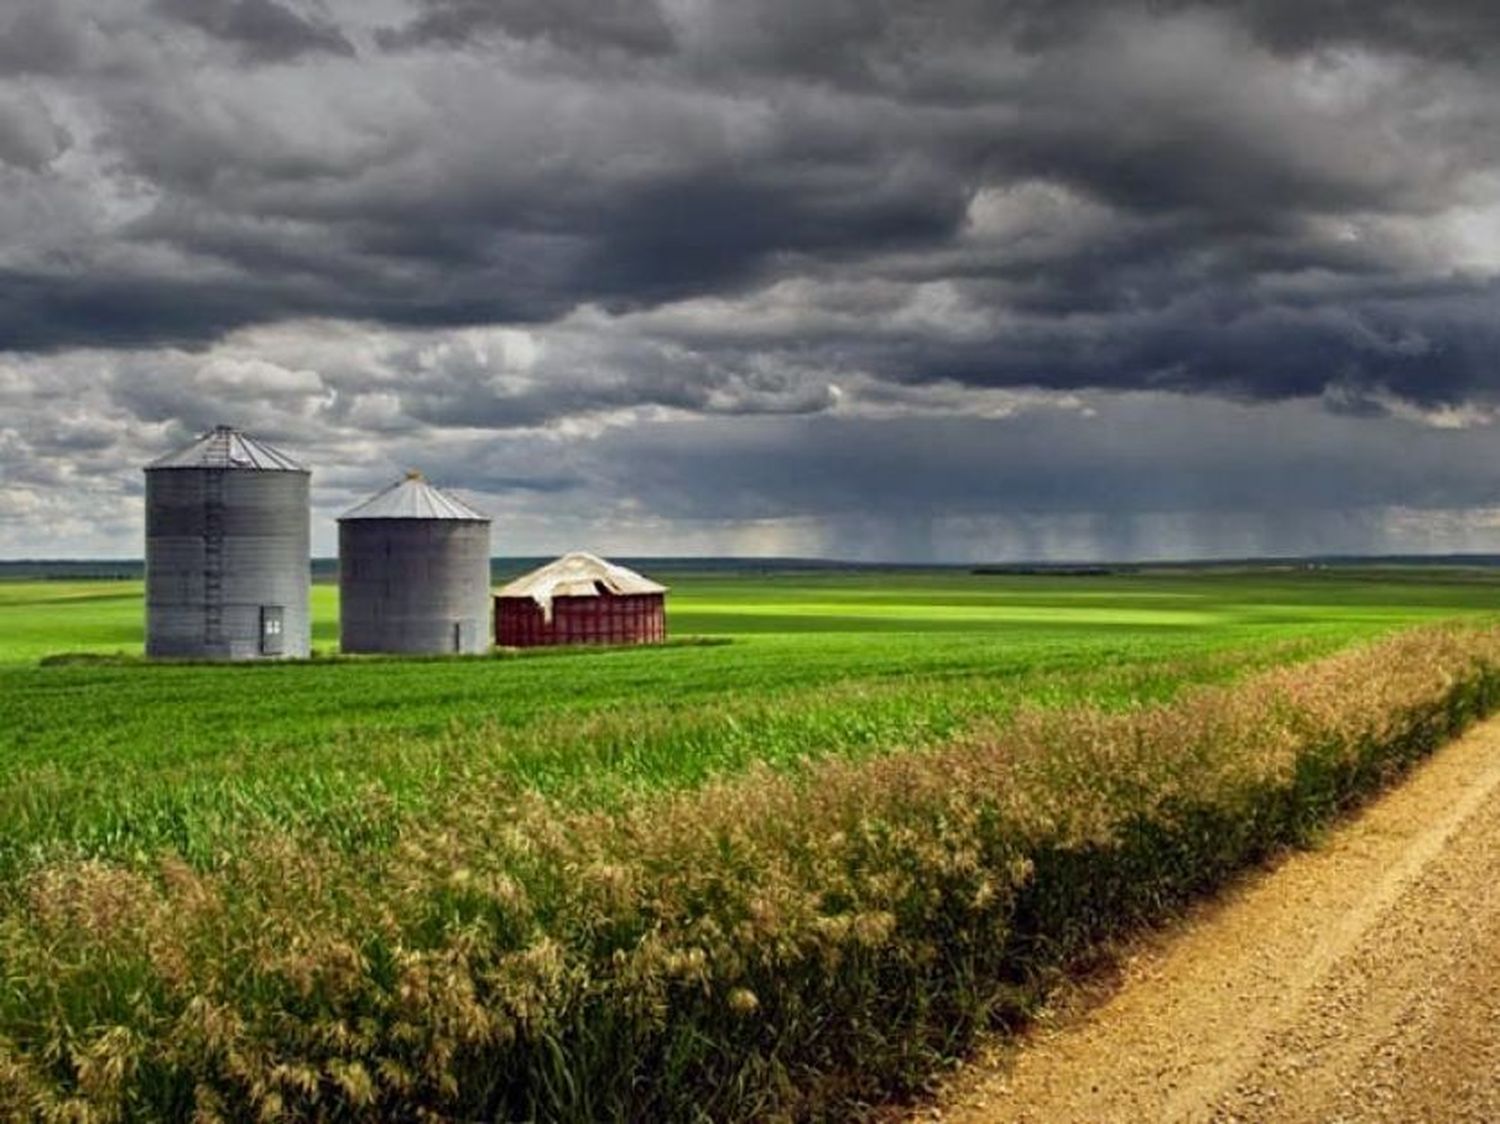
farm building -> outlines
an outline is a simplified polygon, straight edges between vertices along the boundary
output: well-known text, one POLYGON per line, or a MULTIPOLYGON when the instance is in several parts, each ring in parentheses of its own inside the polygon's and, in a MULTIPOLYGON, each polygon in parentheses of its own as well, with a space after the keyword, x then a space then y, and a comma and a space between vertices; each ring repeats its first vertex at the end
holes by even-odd
POLYGON ((309 471, 268 445, 227 426, 218 426, 185 447, 145 466, 146 560, 146 655, 231 660, 307 656, 310 648, 309 471))
POLYGON ((665 597, 668 588, 627 569, 585 552, 572 552, 503 586, 495 596, 495 626, 497 643, 503 646, 524 647, 572 644, 624 645, 662 642, 666 638, 665 597))
POLYGON ((490 647, 488 604, 490 585, 490 519, 413 472, 345 513, 339 521, 340 644, 344 652, 478 654, 490 647))

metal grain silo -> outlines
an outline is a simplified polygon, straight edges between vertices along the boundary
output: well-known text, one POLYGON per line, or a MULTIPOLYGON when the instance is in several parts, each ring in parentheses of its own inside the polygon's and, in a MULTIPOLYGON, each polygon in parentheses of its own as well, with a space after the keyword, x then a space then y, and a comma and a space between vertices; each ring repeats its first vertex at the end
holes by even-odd
POLYGON ((489 648, 490 519, 425 481, 418 472, 407 476, 340 517, 340 641, 344 652, 431 653, 481 653, 489 648))
POLYGON ((219 426, 187 447, 145 466, 147 656, 234 659, 307 657, 310 646, 309 472, 284 454, 228 426, 219 426))
POLYGON ((619 645, 660 643, 666 639, 665 600, 668 588, 629 569, 585 552, 572 552, 507 584, 494 595, 496 643, 508 647, 591 644, 619 645))

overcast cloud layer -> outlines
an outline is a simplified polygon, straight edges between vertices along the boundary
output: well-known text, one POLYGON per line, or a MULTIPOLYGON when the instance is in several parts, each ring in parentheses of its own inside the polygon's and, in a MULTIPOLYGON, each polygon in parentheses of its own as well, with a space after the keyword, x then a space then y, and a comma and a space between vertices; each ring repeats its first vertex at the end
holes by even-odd
POLYGON ((1500 455, 1492 426, 1500 406, 1500 10, 1478 0, 1355 3, 1020 0, 6 0, 0 27, 0 557, 140 553, 139 465, 219 420, 251 428, 315 467, 316 547, 332 550, 331 514, 415 464, 495 513, 497 553, 530 554, 583 545, 621 553, 774 553, 919 560, 1130 557, 1376 550, 1500 550, 1500 455))

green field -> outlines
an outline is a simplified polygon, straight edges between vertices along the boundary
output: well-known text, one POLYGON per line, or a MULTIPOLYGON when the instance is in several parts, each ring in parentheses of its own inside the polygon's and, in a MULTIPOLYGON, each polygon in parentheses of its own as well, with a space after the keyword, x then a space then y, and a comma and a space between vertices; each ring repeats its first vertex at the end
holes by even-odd
POLYGON ((1356 644, 1443 619, 1487 626, 1500 608, 1500 572, 1436 568, 1167 571, 1080 576, 851 571, 670 574, 669 646, 418 660, 337 657, 335 589, 314 587, 314 659, 298 664, 152 664, 141 661, 141 588, 137 582, 0 582, 0 1110, 59 1119, 183 1116, 380 1118, 427 1105, 450 1113, 574 1119, 846 1114, 860 1098, 911 1088, 993 1019, 1012 1017, 1072 949, 1168 909, 1269 849, 1296 840, 1500 698, 1500 633, 1434 630, 1369 651, 1356 644))
MULTIPOLYGON (((1317 654, 1349 640, 1419 621, 1500 610, 1500 576, 1477 570, 1342 571, 989 576, 937 571, 673 575, 669 624, 673 637, 721 637, 725 644, 439 661, 322 660, 294 666, 37 665, 56 653, 140 653, 142 592, 135 582, 0 582, 0 867, 58 845, 114 855, 167 846, 204 861, 248 822, 316 823, 356 844, 391 830, 360 812, 374 787, 399 813, 477 771, 575 801, 608 801, 638 789, 691 785, 758 760, 782 763, 934 744, 1010 711, 1019 701, 1124 703, 1167 696, 1182 682, 1224 678, 1248 666, 1317 654)), ((314 586, 314 647, 326 656, 336 651, 336 587, 314 586)))

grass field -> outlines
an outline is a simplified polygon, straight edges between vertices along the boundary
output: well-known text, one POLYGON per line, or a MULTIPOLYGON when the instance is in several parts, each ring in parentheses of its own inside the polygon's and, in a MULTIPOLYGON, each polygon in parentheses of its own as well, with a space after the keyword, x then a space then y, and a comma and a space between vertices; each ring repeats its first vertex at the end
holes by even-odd
MULTIPOLYGON (((0 915, 16 948, 33 947, 38 885, 107 870, 170 890, 174 878, 214 880, 219 890, 276 913, 246 856, 275 852, 341 902, 338 926, 394 916, 401 946, 432 947, 509 921, 446 887, 432 900, 458 912, 414 919, 369 888, 410 872, 450 846, 464 850, 417 898, 503 853, 512 865, 496 885, 527 885, 532 935, 567 929, 572 890, 552 882, 540 899, 505 823, 578 823, 582 839, 667 800, 692 802, 745 776, 759 794, 830 769, 865 769, 995 737, 1026 707, 1095 717, 1195 705, 1184 691, 1238 691, 1237 684, 1409 626, 1456 617, 1481 622, 1500 609, 1500 574, 1434 569, 1138 573, 1102 576, 982 576, 940 571, 673 575, 668 625, 674 637, 717 637, 726 643, 435 661, 337 660, 335 589, 314 587, 314 645, 324 657, 299 665, 170 665, 38 661, 62 653, 140 653, 141 587, 131 582, 0 582, 0 915)), ((146 1015, 94 997, 87 973, 40 1001, 37 980, 0 942, 0 1106, 4 1106, 6 1042, 54 1043, 41 1097, 86 1094, 88 1067, 57 1042, 94 1042, 113 1027, 129 1027, 143 1049, 162 1028, 151 1021, 186 1009, 151 984, 146 1015), (40 1020, 19 1012, 60 1004, 40 1020)), ((330 1068, 302 1094, 360 1103, 358 1079, 346 1088, 330 1068)), ((385 944, 355 958, 395 988, 385 944)), ((575 1104, 555 1089, 551 1101, 476 1095, 462 1104, 575 1104)), ((1461 681, 1463 646, 1446 646, 1444 680, 1461 681)), ((744 1073, 750 1089, 730 1115, 772 1105, 744 1073)), ((818 1076, 831 1066, 798 1056, 791 1067, 818 1076)), ((166 1094, 132 1086, 132 1095, 159 1109, 166 1094)), ((120 983, 92 951, 73 958, 120 983)), ((591 1060, 579 1057, 567 1080, 589 1080, 591 1060)), ((234 932, 263 931, 255 916, 243 914, 234 932)), ((1452 702, 1426 685, 1423 706, 1452 702)), ((440 1088, 417 1099, 432 1103, 452 1101, 440 1088)), ((500 941, 530 947, 524 931, 500 941)), ((257 1105, 291 1103, 283 1091, 257 1105)))
MULTIPOLYGON (((55 845, 111 854, 168 846, 202 860, 247 822, 312 822, 355 841, 387 831, 348 809, 366 803, 371 786, 407 809, 474 770, 511 776, 524 786, 577 801, 610 801, 623 792, 690 785, 756 761, 791 762, 936 744, 1025 700, 1059 703, 1088 699, 1116 705, 1167 696, 1183 682, 1216 679, 1294 655, 1310 656, 1357 637, 1428 619, 1500 609, 1500 578, 1476 572, 1344 572, 1091 576, 982 576, 941 572, 674 576, 670 618, 672 635, 726 637, 727 645, 438 661, 327 661, 295 666, 35 666, 58 652, 140 653, 142 610, 138 582, 0 582, 0 867, 55 845)), ((336 587, 314 588, 314 645, 325 654, 336 650, 336 587)))

